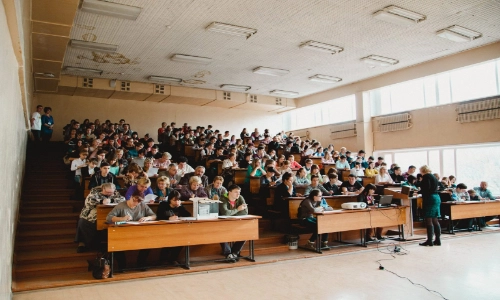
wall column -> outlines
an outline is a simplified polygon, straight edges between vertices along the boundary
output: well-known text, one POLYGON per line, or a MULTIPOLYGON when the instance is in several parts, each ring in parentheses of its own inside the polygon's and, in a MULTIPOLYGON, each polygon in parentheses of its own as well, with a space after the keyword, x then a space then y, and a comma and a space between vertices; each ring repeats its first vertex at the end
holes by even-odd
MULTIPOLYGON (((368 92, 355 92, 356 110, 356 121, 357 141, 358 149, 351 149, 351 151, 357 151, 361 149, 365 150, 367 157, 372 155, 373 151, 373 131, 371 119, 371 112, 370 103, 369 99, 368 92)), ((353 152, 352 156, 356 155, 353 152)))

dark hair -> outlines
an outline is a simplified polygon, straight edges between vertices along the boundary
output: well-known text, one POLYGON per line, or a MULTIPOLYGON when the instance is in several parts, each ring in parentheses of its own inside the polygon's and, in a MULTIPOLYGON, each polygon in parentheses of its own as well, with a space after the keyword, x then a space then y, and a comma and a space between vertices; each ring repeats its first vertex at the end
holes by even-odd
POLYGON ((178 159, 178 163, 184 163, 188 162, 188 159, 184 156, 180 156, 178 159))
POLYGON ((51 111, 52 110, 51 107, 45 107, 44 110, 45 114, 46 113, 50 110, 51 111))
POLYGON ((153 138, 149 138, 147 141, 147 143, 152 142, 154 142, 154 139, 153 138))
POLYGON ((180 193, 176 190, 172 190, 169 194, 167 198, 167 202, 170 206, 170 202, 173 198, 177 199, 180 199, 181 197, 180 193))
POLYGON ((362 153, 366 153, 365 152, 364 150, 360 150, 359 149, 358 154, 362 153))
POLYGON ((368 195, 369 191, 372 190, 376 191, 377 189, 377 187, 373 184, 369 183, 371 184, 367 184, 364 189, 362 193, 365 195, 368 195))
POLYGON ((461 183, 460 183, 455 187, 458 188, 463 189, 467 189, 467 186, 465 184, 461 183))
POLYGON ((319 195, 322 192, 318 189, 314 189, 309 193, 308 198, 312 200, 313 198, 314 200, 314 197, 319 195))
POLYGON ((410 174, 407 178, 407 182, 412 183, 410 184, 414 184, 414 182, 415 182, 417 178, 415 176, 411 175, 410 174))
POLYGON ((312 180, 318 178, 319 180, 319 176, 317 175, 311 175, 311 183, 312 181, 312 180))
POLYGON ((378 157, 378 160, 384 160, 384 158, 382 157, 378 157))
POLYGON ((349 174, 348 177, 351 177, 356 178, 357 176, 353 174, 349 174))
POLYGON ((286 172, 282 175, 282 182, 289 179, 294 175, 290 174, 292 173, 286 172))
POLYGON ((329 173, 328 176, 329 180, 330 179, 338 178, 338 175, 334 173, 329 173))
POLYGON ((241 190, 241 189, 238 185, 234 184, 230 185, 227 189, 227 191, 231 191, 235 189, 241 190))
POLYGON ((102 162, 100 166, 102 168, 103 167, 110 166, 110 164, 106 162, 102 162))
POLYGON ((400 167, 394 167, 393 169, 394 171, 399 170, 400 170, 400 167))

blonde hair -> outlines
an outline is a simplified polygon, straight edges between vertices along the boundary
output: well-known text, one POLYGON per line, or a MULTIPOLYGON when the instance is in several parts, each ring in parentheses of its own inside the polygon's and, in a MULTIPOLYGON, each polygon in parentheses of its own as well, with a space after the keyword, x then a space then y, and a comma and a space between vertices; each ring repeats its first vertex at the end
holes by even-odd
POLYGON ((199 184, 203 183, 202 182, 201 178, 197 176, 192 176, 189 180, 189 185, 190 185, 195 182, 199 184))
POLYGON ((170 181, 168 177, 166 176, 162 176, 158 177, 156 181, 157 183, 162 182, 166 182, 167 186, 171 185, 170 184, 170 181))
POLYGON ((151 184, 151 180, 149 178, 143 177, 144 178, 140 178, 137 182, 138 186, 139 184, 142 185, 146 185, 148 188, 151 184))
POLYGON ((168 152, 164 152, 162 155, 162 157, 167 157, 167 159, 171 159, 172 157, 170 153, 168 152))
POLYGON ((432 173, 432 170, 426 165, 424 165, 419 168, 421 169, 419 169, 422 174, 425 174, 432 173))
POLYGON ((222 176, 215 176, 213 182, 218 181, 216 180, 220 180, 223 184, 224 180, 222 176))

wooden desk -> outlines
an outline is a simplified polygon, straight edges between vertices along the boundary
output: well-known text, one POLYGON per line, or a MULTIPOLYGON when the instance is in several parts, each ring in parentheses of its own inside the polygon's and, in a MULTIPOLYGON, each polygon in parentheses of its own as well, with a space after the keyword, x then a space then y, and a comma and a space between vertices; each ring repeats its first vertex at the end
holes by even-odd
POLYGON ((368 177, 362 176, 364 177, 360 177, 362 178, 362 182, 363 186, 366 186, 368 184, 375 184, 375 177, 368 177))
MULTIPOLYGON (((318 239, 316 252, 321 253, 321 234, 325 233, 349 231, 350 230, 361 230, 363 231, 368 228, 399 226, 402 239, 404 240, 404 225, 406 222, 406 206, 398 206, 400 207, 380 208, 373 208, 357 210, 328 211, 315 214, 317 218, 318 239)), ((362 246, 366 245, 364 238, 364 232, 362 232, 361 236, 362 246)))
POLYGON ((185 145, 184 148, 184 155, 188 158, 194 158, 195 156, 195 152, 193 148, 193 145, 185 145))
POLYGON ((202 149, 192 149, 194 152, 194 158, 195 162, 199 162, 201 159, 201 153, 202 149))
MULTIPOLYGON (((324 197, 329 206, 335 209, 341 209, 341 204, 349 202, 357 202, 357 196, 347 195, 339 195, 337 196, 326 196, 324 197)), ((290 197, 284 199, 289 201, 288 202, 289 217, 292 221, 298 219, 298 209, 301 203, 306 197, 290 197)))
MULTIPOLYGON (((97 213, 96 224, 97 230, 103 230, 109 227, 110 225, 106 223, 106 218, 109 213, 116 205, 97 205, 96 210, 97 208, 97 213)), ((193 214, 193 208, 192 201, 182 201, 182 205, 185 206, 186 210, 190 212, 192 216, 193 214)), ((153 211, 156 214, 159 204, 160 203, 150 203, 152 204, 148 204, 148 205, 153 211)))
POLYGON ((235 172, 234 179, 234 183, 238 185, 240 185, 244 184, 245 178, 246 178, 246 174, 248 169, 246 168, 238 168, 234 170, 235 172))
MULTIPOLYGON (((336 169, 336 165, 333 163, 334 164, 329 163, 325 163, 324 165, 323 163, 323 168, 326 176, 328 173, 328 172, 331 168, 336 169)), ((339 179, 340 180, 341 180, 340 176, 339 179)))
MULTIPOLYGON (((290 154, 294 156, 294 160, 300 164, 302 163, 301 158, 302 160, 302 157, 300 153, 291 153, 293 154, 290 154)), ((287 157, 286 159, 288 159, 287 157)))
POLYGON ((322 158, 320 157, 311 157, 310 159, 312 160, 313 164, 315 164, 319 166, 320 166, 322 162, 322 158))
POLYGON ((250 255, 247 259, 254 261, 254 241, 259 239, 258 219, 262 217, 249 215, 242 218, 237 218, 206 220, 180 221, 157 221, 145 222, 138 225, 113 225, 108 228, 108 252, 112 253, 111 264, 111 272, 110 277, 113 277, 113 264, 114 252, 119 251, 185 246, 185 255, 186 255, 184 267, 189 269, 190 264, 189 259, 189 246, 196 245, 221 243, 224 242, 248 240, 249 244, 250 255))
POLYGON ((252 176, 250 178, 250 193, 253 194, 259 194, 260 188, 260 177, 252 176))
POLYGON ((474 218, 478 217, 500 215, 500 200, 483 200, 479 201, 452 202, 441 202, 441 214, 449 215, 449 232, 454 235, 454 231, 452 223, 453 220, 461 219, 474 218))

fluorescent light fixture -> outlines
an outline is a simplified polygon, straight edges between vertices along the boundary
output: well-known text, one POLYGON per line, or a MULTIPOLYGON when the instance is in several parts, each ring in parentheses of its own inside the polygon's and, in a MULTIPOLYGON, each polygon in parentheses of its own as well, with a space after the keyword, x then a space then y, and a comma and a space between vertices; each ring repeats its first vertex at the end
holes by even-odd
POLYGON ((291 91, 277 90, 273 90, 269 92, 271 93, 270 94, 278 95, 283 96, 295 96, 300 95, 298 94, 300 93, 291 91))
POLYGON ((384 66, 383 67, 397 64, 399 61, 395 59, 384 57, 375 55, 371 55, 360 59, 364 62, 368 64, 380 66, 384 66))
POLYGON ((101 75, 103 72, 102 70, 92 69, 83 68, 77 67, 73 67, 69 66, 65 68, 66 71, 71 72, 89 73, 97 74, 101 75))
POLYGON ((481 37, 482 35, 481 33, 459 26, 455 25, 448 28, 441 30, 437 32, 437 36, 448 39, 455 42, 467 42, 481 37))
POLYGON ((44 73, 39 72, 35 73, 35 75, 48 78, 55 78, 55 75, 52 73, 44 73))
POLYGON ((77 40, 70 40, 70 46, 74 48, 82 49, 100 52, 106 52, 113 53, 117 51, 118 46, 116 45, 97 43, 85 41, 77 40))
POLYGON ((212 23, 206 27, 206 30, 240 37, 243 37, 247 39, 256 33, 257 33, 257 29, 248 28, 234 25, 217 22, 212 23))
POLYGON ((178 83, 182 82, 182 79, 178 78, 167 77, 157 76, 149 76, 148 80, 149 79, 151 81, 166 83, 178 83))
POLYGON ((212 58, 193 56, 181 54, 174 54, 171 58, 171 60, 179 62, 193 63, 206 65, 211 63, 212 62, 212 58))
POLYGON ((277 69, 265 67, 264 67, 261 66, 254 69, 253 68, 253 73, 268 75, 273 76, 283 76, 289 73, 291 71, 282 69, 277 69))
POLYGON ((318 42, 314 41, 311 40, 304 43, 298 47, 303 48, 325 52, 333 54, 336 54, 343 51, 343 48, 336 46, 328 44, 318 42))
POLYGON ((426 19, 426 16, 395 6, 388 6, 383 9, 378 11, 373 14, 374 18, 383 21, 388 22, 399 25, 408 26, 415 24, 422 21, 426 19))
POLYGON ((219 87, 225 90, 241 91, 242 92, 248 91, 248 90, 252 88, 250 86, 238 85, 228 84, 224 84, 219 87))
POLYGON ((81 5, 81 11, 96 14, 112 17, 132 20, 136 20, 140 14, 142 10, 140 7, 130 6, 112 2, 93 0, 84 0, 81 5))
POLYGON ((337 77, 330 76, 317 74, 318 75, 316 75, 309 77, 309 80, 312 81, 326 83, 336 83, 342 81, 342 79, 337 77))

